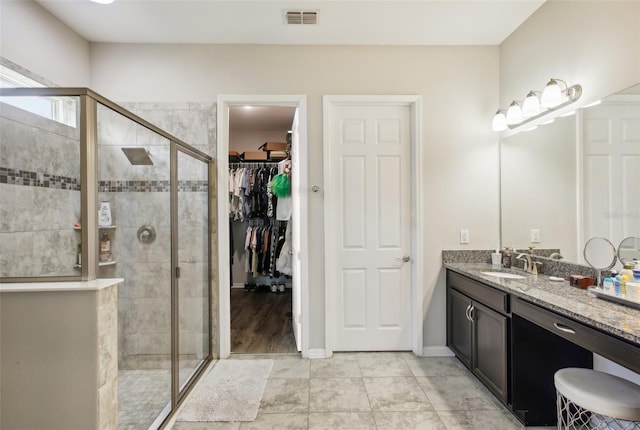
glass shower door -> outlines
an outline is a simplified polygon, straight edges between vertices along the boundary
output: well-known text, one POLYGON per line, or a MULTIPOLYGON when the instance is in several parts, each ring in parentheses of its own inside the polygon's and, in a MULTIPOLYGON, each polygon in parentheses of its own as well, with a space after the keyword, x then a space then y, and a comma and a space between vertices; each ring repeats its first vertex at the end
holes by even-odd
POLYGON ((209 225, 208 164, 205 160, 198 158, 197 154, 185 150, 177 146, 177 194, 176 198, 177 244, 177 260, 176 283, 177 287, 178 331, 177 353, 178 359, 178 386, 181 393, 198 368, 204 364, 210 353, 210 303, 209 260, 210 248, 209 225))

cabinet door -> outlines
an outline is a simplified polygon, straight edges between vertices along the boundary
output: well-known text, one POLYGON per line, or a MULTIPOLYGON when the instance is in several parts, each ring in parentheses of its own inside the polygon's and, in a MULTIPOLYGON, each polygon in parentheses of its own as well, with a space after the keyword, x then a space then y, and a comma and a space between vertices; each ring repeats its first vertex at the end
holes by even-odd
POLYGON ((473 370, 477 377, 503 401, 507 403, 507 357, 508 353, 507 342, 508 318, 480 304, 473 302, 473 307, 471 312, 473 320, 473 370))
POLYGON ((471 360, 472 344, 472 326, 471 322, 467 317, 467 311, 471 304, 471 300, 467 297, 456 290, 448 288, 448 299, 447 344, 456 355, 465 365, 471 369, 472 364, 471 360))

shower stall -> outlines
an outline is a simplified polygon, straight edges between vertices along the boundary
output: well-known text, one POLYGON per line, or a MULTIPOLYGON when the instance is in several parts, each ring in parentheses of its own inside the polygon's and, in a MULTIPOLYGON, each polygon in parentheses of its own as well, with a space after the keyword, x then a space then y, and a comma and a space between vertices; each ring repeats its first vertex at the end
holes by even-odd
POLYGON ((117 353, 117 419, 119 428, 157 428, 167 422, 212 358, 212 266, 211 262, 213 214, 213 171, 211 157, 87 88, 1 89, 0 112, 0 266, 2 282, 83 281, 105 278, 122 278, 117 293, 117 353))

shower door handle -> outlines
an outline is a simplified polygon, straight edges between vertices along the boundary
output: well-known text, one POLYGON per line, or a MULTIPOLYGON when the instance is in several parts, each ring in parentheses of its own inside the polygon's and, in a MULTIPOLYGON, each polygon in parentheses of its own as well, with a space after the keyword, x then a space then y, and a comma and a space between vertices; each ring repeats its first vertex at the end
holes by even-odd
POLYGON ((175 270, 175 275, 176 279, 180 278, 180 267, 176 267, 175 270))

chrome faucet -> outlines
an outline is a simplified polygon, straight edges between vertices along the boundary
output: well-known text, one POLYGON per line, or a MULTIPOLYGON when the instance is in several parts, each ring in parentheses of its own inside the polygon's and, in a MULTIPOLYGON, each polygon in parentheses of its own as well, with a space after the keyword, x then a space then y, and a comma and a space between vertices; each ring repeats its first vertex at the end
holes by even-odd
POLYGON ((539 274, 539 268, 542 264, 542 262, 532 261, 531 254, 523 253, 517 256, 517 260, 523 260, 523 269, 525 272, 537 275, 539 274))
POLYGON ((517 256, 517 260, 523 260, 523 270, 526 272, 530 272, 532 264, 532 260, 530 255, 525 253, 521 253, 521 254, 517 256))

